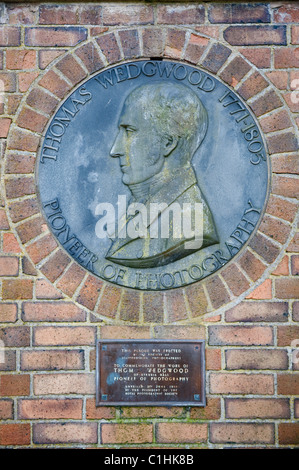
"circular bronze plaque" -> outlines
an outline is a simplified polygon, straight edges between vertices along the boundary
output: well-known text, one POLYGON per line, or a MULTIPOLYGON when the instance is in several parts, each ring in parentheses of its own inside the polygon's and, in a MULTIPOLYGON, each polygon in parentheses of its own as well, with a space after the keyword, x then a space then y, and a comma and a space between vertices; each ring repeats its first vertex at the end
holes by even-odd
POLYGON ((161 290, 179 287, 201 280, 226 264, 243 248, 259 224, 268 193, 268 159, 260 129, 254 116, 237 94, 215 77, 198 68, 177 62, 152 60, 131 62, 113 67, 95 75, 81 85, 63 102, 47 127, 38 164, 38 181, 41 205, 50 228, 63 248, 81 265, 99 277, 122 286, 147 290, 161 290))

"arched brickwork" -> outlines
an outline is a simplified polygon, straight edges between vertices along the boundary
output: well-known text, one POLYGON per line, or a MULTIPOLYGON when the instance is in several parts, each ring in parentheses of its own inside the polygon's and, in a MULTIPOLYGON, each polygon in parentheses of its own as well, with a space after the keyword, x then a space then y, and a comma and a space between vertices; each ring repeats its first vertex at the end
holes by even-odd
MULTIPOLYGON (((75 319, 83 307, 102 319, 112 322, 146 325, 196 322, 212 313, 216 314, 234 305, 248 294, 278 265, 293 234, 297 205, 279 193, 278 155, 297 150, 296 126, 287 103, 272 84, 271 80, 249 61, 239 50, 212 36, 213 28, 148 27, 126 27, 106 32, 104 27, 96 29, 95 36, 82 42, 78 46, 54 59, 29 89, 22 101, 8 135, 6 155, 6 169, 9 165, 9 179, 6 185, 6 193, 10 222, 16 236, 34 265, 63 295, 69 302, 70 313, 75 319), (174 59, 201 67, 212 73, 238 93, 254 113, 263 131, 272 165, 271 187, 268 201, 261 223, 245 248, 221 269, 202 280, 189 286, 161 292, 143 292, 119 287, 99 279, 82 268, 59 246, 49 230, 41 213, 35 186, 34 161, 37 155, 45 127, 63 99, 81 82, 106 67, 132 60, 153 57, 174 59), (27 165, 26 176, 22 176, 21 165, 27 165)), ((33 315, 38 306, 28 303, 26 315, 33 315)))

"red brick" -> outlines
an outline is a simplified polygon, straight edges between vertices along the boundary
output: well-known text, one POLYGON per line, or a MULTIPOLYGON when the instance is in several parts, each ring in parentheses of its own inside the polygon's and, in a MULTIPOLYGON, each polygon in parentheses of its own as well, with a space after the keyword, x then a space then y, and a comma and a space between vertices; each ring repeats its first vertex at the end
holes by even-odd
POLYGON ((48 234, 34 242, 29 245, 28 244, 27 250, 30 257, 34 263, 38 263, 39 262, 47 256, 57 247, 57 243, 54 238, 51 234, 48 234))
POLYGON ((259 4, 253 4, 255 5, 247 4, 236 4, 220 5, 210 5, 208 11, 208 18, 211 23, 270 23, 271 19, 269 9, 267 5, 259 4))
POLYGON ((43 351, 44 350, 22 351, 21 354, 21 370, 79 370, 84 368, 84 352, 77 350, 55 350, 51 350, 43 351))
POLYGON ((4 233, 3 236, 3 252, 6 253, 10 253, 17 254, 22 252, 20 251, 22 251, 18 242, 14 234, 10 233, 4 233))
POLYGON ((204 291, 202 287, 198 285, 192 285, 188 287, 185 290, 187 298, 192 317, 195 317, 206 313, 208 309, 208 302, 204 291))
POLYGON ((33 294, 33 281, 29 279, 13 279, 9 280, 3 280, 2 283, 3 299, 6 300, 11 299, 15 300, 24 299, 31 299, 33 294))
POLYGON ((85 71, 73 56, 69 55, 67 55, 59 61, 56 65, 56 66, 71 82, 74 85, 78 83, 83 80, 86 76, 87 75, 85 71))
POLYGON ((85 394, 95 394, 95 384, 94 373, 53 373, 51 374, 38 374, 33 377, 33 386, 35 395, 46 395, 51 394, 55 395, 78 394, 76 395, 85 394))
POLYGON ((225 82, 232 86, 234 86, 249 72, 251 68, 249 64, 242 58, 240 57, 236 57, 229 63, 221 73, 220 76, 225 82))
POLYGON ((298 338, 299 338, 299 326, 295 325, 286 325, 282 326, 277 327, 277 345, 281 347, 282 346, 290 346, 292 341, 298 338))
POLYGON ((7 155, 5 171, 6 174, 27 174, 32 173, 34 172, 35 162, 35 157, 31 155, 22 155, 10 154, 8 155, 7 155))
POLYGON ((297 278, 285 278, 281 277, 281 278, 275 280, 275 293, 277 298, 286 299, 297 299, 299 296, 299 279, 297 278))
POLYGON ((272 283, 271 279, 266 279, 263 283, 256 287, 246 298, 247 299, 253 299, 260 300, 271 299, 272 297, 272 283))
POLYGON ((299 273, 299 256, 297 255, 293 255, 295 256, 291 256, 291 271, 292 275, 298 275, 299 273))
POLYGON ((299 47, 290 47, 288 48, 278 48, 274 50, 274 66, 276 69, 293 68, 298 68, 299 66, 299 47))
POLYGON ((36 298, 45 300, 46 299, 59 299, 63 298, 63 296, 51 283, 44 279, 37 279, 36 284, 36 298))
POLYGON ((22 270, 23 274, 26 274, 32 276, 37 276, 37 272, 34 267, 32 263, 31 262, 27 257, 23 257, 22 260, 22 270))
POLYGON ((144 29, 142 34, 143 48, 143 55, 146 57, 159 57, 163 56, 164 46, 164 38, 162 30, 158 28, 153 28, 149 29, 144 29))
POLYGON ((85 307, 90 308, 88 309, 93 310, 95 306, 101 290, 102 288, 103 282, 100 280, 91 275, 89 275, 87 279, 81 288, 80 291, 77 301, 79 303, 85 307))
POLYGON ((299 321, 299 302, 294 302, 293 305, 293 320, 295 321, 299 321))
MULTIPOLYGON (((39 82, 39 85, 50 91, 58 97, 63 98, 70 89, 71 87, 66 81, 59 76, 53 70, 49 70, 42 78, 39 82)), ((51 109, 51 104, 49 102, 48 108, 50 112, 51 109)), ((56 104, 56 100, 53 102, 53 106, 55 101, 56 104)))
POLYGON ((219 398, 209 398, 208 397, 207 402, 205 407, 195 407, 190 409, 190 419, 194 419, 215 420, 220 418, 221 414, 221 403, 219 398))
POLYGON ((171 323, 177 321, 185 319, 188 317, 186 307, 185 299, 182 290, 172 290, 174 291, 169 291, 165 293, 166 312, 167 318, 167 322, 171 323))
POLYGON ((77 23, 77 7, 72 6, 44 5, 39 6, 39 23, 47 25, 56 24, 62 25, 67 24, 71 25, 77 23))
POLYGON ((7 6, 7 11, 10 25, 11 24, 34 24, 36 20, 36 15, 38 8, 37 6, 30 4, 32 5, 23 5, 20 7, 19 5, 11 4, 7 6))
POLYGON ((276 6, 274 3, 273 17, 274 21, 278 23, 298 23, 299 19, 299 6, 295 2, 291 2, 284 5, 279 6, 281 5, 276 6))
POLYGON ((145 323, 149 322, 154 323, 156 322, 159 323, 163 322, 164 314, 163 293, 159 292, 153 292, 155 293, 148 292, 144 292, 142 300, 143 300, 143 318, 145 323))
MULTIPOLYGON (((284 244, 287 240, 291 230, 291 226, 279 219, 277 219, 266 214, 263 218, 259 229, 262 233, 275 240, 282 244, 284 244)), ((274 180, 274 174, 273 177, 273 185, 275 185, 274 180)))
MULTIPOLYGON (((37 110, 47 114, 51 114, 56 107, 59 102, 57 99, 47 93, 41 88, 35 88, 31 90, 27 98, 26 103, 33 108, 37 110)), ((56 91, 53 84, 53 91, 47 81, 48 75, 52 72, 48 72, 39 83, 46 88, 48 84, 48 89, 58 96, 60 97, 56 91)), ((58 84, 55 82, 56 86, 58 84)))
POLYGON ((121 58, 121 54, 114 33, 110 33, 105 35, 98 38, 97 37, 97 42, 106 58, 109 64, 119 61, 121 58))
POLYGON ((272 171, 275 173, 282 173, 299 174, 299 162, 298 155, 296 154, 288 154, 284 155, 278 155, 272 156, 271 160, 272 162, 272 171))
POLYGON ((297 25, 293 25, 291 29, 291 43, 297 45, 295 44, 299 44, 299 26, 297 25))
POLYGON ((274 444, 274 424, 240 423, 212 423, 210 428, 211 442, 216 443, 226 443, 261 444, 274 444))
POLYGON ((57 285, 58 288, 71 297, 74 293, 82 281, 86 273, 87 272, 76 263, 72 263, 67 269, 58 282, 57 285))
POLYGON ((104 65, 102 61, 96 48, 93 43, 87 43, 82 46, 78 49, 76 50, 76 54, 82 61, 90 73, 92 73, 101 69, 105 66, 104 65))
POLYGON ((281 100, 276 93, 272 90, 268 91, 262 96, 253 101, 250 105, 250 106, 254 112, 257 116, 260 116, 282 106, 282 102, 281 100))
POLYGON ((225 410, 226 418, 241 419, 265 419, 290 418, 290 405, 288 399, 276 399, 258 398, 240 399, 242 398, 234 399, 228 399, 225 400, 225 410))
POLYGON ((189 41, 187 45, 186 50, 184 56, 185 60, 186 60, 194 64, 198 63, 200 58, 203 54, 210 40, 206 38, 198 35, 192 34, 191 35, 189 41))
POLYGON ((294 252, 298 253, 299 251, 299 233, 297 232, 294 236, 286 250, 288 252, 294 252))
POLYGON ((295 399, 294 402, 294 414, 295 418, 299 418, 299 399, 295 399))
POLYGON ((157 442, 162 443, 197 443, 206 442, 208 437, 208 428, 206 423, 185 423, 182 422, 178 423, 157 423, 157 442))
POLYGON ((19 260, 17 257, 7 256, 0 256, 0 276, 17 276, 19 272, 19 260))
POLYGON ((38 216, 39 217, 34 218, 19 225, 18 224, 17 231, 22 243, 26 243, 36 237, 42 234, 47 229, 44 221, 43 218, 38 216))
POLYGON ((235 296, 239 296, 240 295, 247 290, 250 286, 249 282, 235 264, 231 264, 223 270, 222 271, 222 276, 226 283, 227 283, 228 287, 235 296))
POLYGON ((267 349, 250 350, 238 349, 230 350, 225 352, 226 362, 226 368, 229 370, 235 370, 239 369, 250 370, 265 370, 269 369, 271 370, 288 369, 288 358, 287 351, 283 350, 267 349))
POLYGON ((8 149, 19 150, 23 151, 34 152, 37 150, 39 142, 39 138, 35 135, 30 132, 24 131, 16 127, 10 135, 7 146, 8 149))
POLYGON ((10 399, 4 399, 0 400, 0 419, 2 420, 9 419, 13 419, 14 412, 13 411, 13 400, 8 400, 10 399))
POLYGON ((286 90, 288 86, 289 76, 288 72, 284 71, 274 71, 267 72, 266 75, 276 87, 277 88, 281 90, 286 90))
POLYGON ((85 4, 81 6, 80 5, 78 12, 78 24, 82 24, 95 25, 101 24, 102 20, 102 6, 95 4, 97 5, 91 5, 85 4))
POLYGON ((219 349, 212 349, 208 348, 210 349, 206 349, 206 369, 209 370, 221 370, 221 350, 219 349))
POLYGON ((11 327, 0 328, 0 339, 4 342, 6 347, 24 347, 30 345, 30 331, 29 327, 20 326, 16 327, 15 326, 11 327))
POLYGON ((5 180, 6 197, 9 199, 17 198, 29 195, 35 194, 35 182, 33 178, 34 177, 21 177, 17 178, 12 178, 5 180))
POLYGON ((15 92, 16 90, 16 74, 12 72, 0 72, 1 86, 1 91, 8 92, 15 92))
POLYGON ((135 322, 139 320, 140 312, 140 306, 141 302, 140 297, 140 293, 135 291, 129 291, 125 290, 121 298, 120 313, 120 319, 122 320, 135 322))
POLYGON ((109 284, 106 284, 102 295, 100 303, 97 310, 99 314, 108 317, 115 318, 121 295, 121 290, 118 286, 114 286, 109 284))
POLYGON ((278 435, 279 443, 283 445, 298 445, 299 443, 299 423, 279 423, 278 428, 278 435))
POLYGON ((278 394, 285 395, 298 395, 299 393, 299 373, 294 372, 293 374, 282 374, 282 373, 277 375, 277 386, 278 394))
POLYGON ((262 129, 265 133, 279 131, 287 128, 292 127, 292 123, 290 119, 289 114, 284 110, 280 110, 266 117, 265 117, 260 120, 260 124, 262 128, 262 129))
POLYGON ((184 24, 199 24, 204 23, 205 17, 205 10, 203 5, 184 5, 184 8, 180 5, 158 5, 157 12, 157 24, 171 24, 175 25, 184 24))
POLYGON ((213 308, 217 309, 218 308, 224 304, 228 303, 230 300, 230 296, 219 276, 215 276, 210 280, 206 280, 206 285, 208 292, 213 308))
POLYGON ((11 26, 1 25, 0 30, 0 46, 2 47, 19 46, 21 43, 21 34, 20 29, 19 27, 11 26))
POLYGON ((231 54, 231 50, 225 46, 220 43, 215 43, 217 44, 213 44, 207 55, 206 55, 204 59, 201 63, 201 65, 210 71, 214 73, 217 73, 218 71, 223 65, 231 54))
POLYGON ((29 395, 30 391, 30 374, 18 374, 14 375, 6 374, 0 376, 0 381, 1 385, 0 390, 0 396, 8 397, 9 396, 24 396, 29 395))
POLYGON ((38 346, 80 346, 87 345, 92 346, 95 344, 96 334, 96 329, 93 327, 63 327, 65 326, 58 327, 54 327, 48 326, 42 327, 38 326, 34 328, 33 335, 33 345, 38 346))
POLYGON ((30 445, 30 424, 19 424, 11 423, 9 424, 4 424, 0 425, 0 445, 3 446, 16 445, 21 446, 26 445, 30 445))
POLYGON ((18 403, 18 419, 82 419, 82 410, 83 404, 81 399, 21 399, 18 403))
POLYGON ((266 265, 261 262, 255 255, 248 250, 246 250, 241 257, 242 258, 238 258, 238 263, 241 267, 246 273, 253 281, 257 281, 261 276, 265 270, 266 266, 266 265))
POLYGON ((25 46, 37 46, 41 47, 50 46, 57 46, 61 47, 68 46, 74 46, 82 41, 86 40, 87 36, 87 30, 82 27, 29 27, 25 29, 25 46))
POLYGON ((120 39, 123 52, 124 56, 125 59, 129 58, 138 57, 141 55, 139 39, 138 30, 123 30, 125 31, 120 30, 118 34, 120 39))
POLYGON ((101 439, 103 444, 131 444, 135 443, 137 444, 152 443, 153 439, 153 433, 152 424, 101 424, 101 439))
POLYGON ((226 28, 223 34, 224 38, 229 44, 234 45, 287 45, 286 32, 286 26, 280 26, 256 25, 245 26, 230 26, 226 28))
POLYGON ((41 114, 38 113, 28 108, 23 108, 16 121, 19 127, 24 128, 30 130, 34 132, 41 133, 45 127, 45 126, 47 122, 47 118, 41 114))
POLYGON ((9 118, 0 118, 0 138, 6 138, 8 134, 12 120, 9 118))
POLYGON ((294 133, 292 132, 285 132, 285 133, 277 135, 269 136, 267 136, 267 140, 269 152, 271 154, 279 153, 296 151, 298 148, 298 144, 297 139, 294 133))
POLYGON ((246 100, 247 100, 260 92, 268 86, 268 83, 262 76, 259 72, 254 72, 243 83, 238 89, 238 94, 239 94, 246 100))
POLYGON ((282 275, 286 276, 289 275, 289 258, 286 254, 280 262, 277 267, 272 273, 272 275, 274 275, 278 276, 282 275))
POLYGON ((50 50, 44 49, 46 50, 39 50, 38 53, 38 60, 39 68, 43 70, 44 69, 52 62, 66 51, 62 50, 50 50))
POLYGON ((209 327, 209 344, 212 345, 273 345, 273 331, 271 327, 265 326, 226 326, 214 325, 209 327))
POLYGON ((13 303, 3 303, 3 301, 0 305, 0 314, 1 322, 16 322, 17 318, 17 304, 13 303))
POLYGON ((154 24, 154 15, 152 6, 142 5, 136 5, 107 5, 103 7, 102 13, 103 21, 103 25, 115 26, 116 25, 129 25, 138 24, 142 25, 147 24, 154 24))
POLYGON ((36 50, 7 50, 6 55, 6 68, 12 70, 33 69, 36 67, 36 50))
POLYGON ((101 328, 101 337, 104 339, 146 339, 150 338, 150 327, 122 326, 113 326, 103 325, 101 328))
POLYGON ((249 246, 268 263, 272 263, 276 259, 280 252, 280 248, 272 243, 270 240, 265 237, 260 233, 256 233, 255 237, 252 240, 249 246))
POLYGON ((272 374, 258 374, 234 373, 212 372, 210 375, 210 393, 223 394, 247 394, 270 395, 274 394, 274 378, 272 374))
MULTIPOLYGON (((107 407, 109 406, 102 407, 96 407, 95 404, 95 399, 88 398, 86 401, 86 418, 89 419, 98 419, 96 420, 105 419, 114 419, 116 415, 116 408, 114 407, 107 407)), ((121 409, 124 411, 125 409, 126 408, 121 409)))
POLYGON ((71 261, 70 257, 61 249, 60 249, 52 255, 49 260, 45 262, 41 268, 41 272, 53 283, 64 271, 71 261))
POLYGON ((4 209, 0 209, 0 230, 9 230, 10 227, 5 210, 4 209))
POLYGON ((253 48, 247 47, 245 48, 239 48, 240 53, 244 56, 257 67, 262 69, 266 68, 270 68, 271 64, 271 49, 266 47, 255 47, 253 48))
POLYGON ((20 92, 25 93, 29 88, 34 81, 39 75, 39 72, 35 71, 37 72, 32 71, 34 72, 19 72, 18 76, 19 90, 20 92))
POLYGON ((74 443, 93 444, 97 443, 97 423, 52 423, 50 424, 38 423, 33 425, 33 442, 36 444, 45 444, 74 443))
POLYGON ((295 177, 294 178, 281 176, 273 174, 272 185, 272 192, 279 195, 290 198, 299 198, 299 179, 295 177))
POLYGON ((49 321, 62 322, 85 321, 85 312, 77 307, 77 306, 69 302, 58 302, 54 303, 50 302, 42 301, 40 302, 27 302, 23 303, 23 307, 22 316, 23 321, 49 321))

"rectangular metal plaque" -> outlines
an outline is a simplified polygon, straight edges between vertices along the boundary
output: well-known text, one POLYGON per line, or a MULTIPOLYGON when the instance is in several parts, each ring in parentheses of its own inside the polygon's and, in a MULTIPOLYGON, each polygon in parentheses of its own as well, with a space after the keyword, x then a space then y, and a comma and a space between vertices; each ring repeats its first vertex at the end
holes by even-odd
POLYGON ((101 340, 97 341, 96 387, 96 406, 110 405, 139 406, 205 406, 205 342, 201 340, 101 340))

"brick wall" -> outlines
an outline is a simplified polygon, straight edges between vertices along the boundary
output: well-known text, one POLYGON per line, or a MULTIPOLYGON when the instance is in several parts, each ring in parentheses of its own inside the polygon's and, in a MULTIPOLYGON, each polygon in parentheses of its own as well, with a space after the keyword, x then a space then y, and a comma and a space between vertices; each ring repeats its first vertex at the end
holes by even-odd
POLYGON ((254 4, 206 3, 152 4, 139 2, 124 4, 95 3, 65 4, 1 4, 0 33, 0 76, 4 89, 0 101, 1 174, 0 215, 0 268, 2 299, 0 306, 0 339, 5 347, 5 362, 0 362, 0 447, 131 447, 264 447, 299 447, 299 364, 293 361, 292 340, 299 340, 299 269, 297 208, 299 167, 298 163, 299 85, 299 2, 259 3, 254 4), (96 278, 74 262, 57 244, 40 212, 35 185, 35 159, 45 127, 61 101, 75 86, 94 72, 110 65, 144 57, 167 57, 200 66, 215 74, 242 97, 258 118, 266 140, 272 164, 271 193, 260 228, 244 251, 219 273, 187 288, 154 293, 123 289, 96 278), (207 404, 206 408, 166 407, 95 407, 95 338, 131 338, 206 339, 207 389, 207 404))

